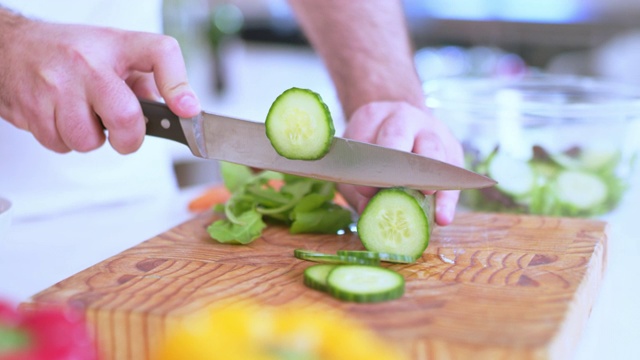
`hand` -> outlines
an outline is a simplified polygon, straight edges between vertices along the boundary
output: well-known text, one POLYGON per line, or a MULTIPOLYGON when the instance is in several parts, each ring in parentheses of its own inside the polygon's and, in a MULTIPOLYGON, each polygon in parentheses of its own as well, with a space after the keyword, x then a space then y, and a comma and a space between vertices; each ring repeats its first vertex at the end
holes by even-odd
MULTIPOLYGON (((357 109, 349 120, 344 136, 356 140, 405 151, 409 151, 463 167, 463 156, 462 147, 445 125, 426 111, 403 102, 395 102, 372 102, 357 109)), ((437 191, 436 196, 436 223, 440 225, 447 225, 452 222, 460 191, 437 191)), ((361 213, 371 197, 377 192, 377 188, 339 184, 339 190, 356 211, 361 213)), ((434 192, 424 192, 428 194, 434 192)))
POLYGON ((5 36, 0 36, 1 61, 0 66, 0 115, 17 127, 31 132, 40 143, 51 150, 62 153, 72 151, 86 152, 104 145, 105 135, 100 122, 107 128, 110 143, 114 149, 123 154, 134 152, 140 147, 145 133, 145 123, 137 97, 153 99, 163 97, 171 109, 180 117, 192 117, 200 111, 200 104, 188 84, 184 61, 178 44, 175 39, 163 35, 77 25, 54 24, 20 18, 13 24, 0 24, 0 32, 5 32, 5 36))

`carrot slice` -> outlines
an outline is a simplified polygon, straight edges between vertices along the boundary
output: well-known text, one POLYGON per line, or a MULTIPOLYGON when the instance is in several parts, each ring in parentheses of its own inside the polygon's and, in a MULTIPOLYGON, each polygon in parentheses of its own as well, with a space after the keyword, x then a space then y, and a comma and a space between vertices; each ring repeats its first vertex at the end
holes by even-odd
POLYGON ((202 212, 210 210, 217 204, 223 204, 227 202, 231 196, 231 194, 227 188, 223 186, 216 186, 208 189, 203 193, 189 202, 188 207, 189 211, 194 212, 202 212))
POLYGON ((269 179, 268 181, 268 185, 277 191, 279 191, 284 184, 284 180, 280 179, 269 179))
POLYGON ((349 207, 350 209, 350 205, 343 196, 342 194, 336 191, 334 197, 333 202, 338 205, 348 209, 349 207))

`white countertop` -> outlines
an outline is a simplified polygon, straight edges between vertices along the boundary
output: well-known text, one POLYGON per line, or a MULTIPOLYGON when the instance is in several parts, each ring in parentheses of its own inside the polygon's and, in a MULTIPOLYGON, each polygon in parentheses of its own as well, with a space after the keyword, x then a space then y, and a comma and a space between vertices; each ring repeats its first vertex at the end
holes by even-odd
MULTIPOLYGON (((45 219, 14 222, 5 236, 0 241, 0 296, 16 301, 26 300, 32 295, 86 268, 175 226, 194 216, 187 211, 187 202, 204 189, 200 186, 184 190, 176 195, 162 197, 144 202, 135 202, 106 207, 98 207, 45 219)), ((611 227, 608 249, 608 267, 601 289, 577 350, 575 359, 640 359, 640 349, 637 345, 640 320, 640 311, 637 304, 640 294, 640 238, 633 226, 637 213, 635 205, 640 199, 640 191, 632 191, 618 210, 606 218, 611 227)))

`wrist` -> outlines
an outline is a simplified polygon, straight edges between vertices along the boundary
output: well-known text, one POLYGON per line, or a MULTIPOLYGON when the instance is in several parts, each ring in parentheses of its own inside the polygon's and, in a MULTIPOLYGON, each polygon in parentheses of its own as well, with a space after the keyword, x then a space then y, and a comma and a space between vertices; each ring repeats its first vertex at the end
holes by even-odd
POLYGON ((0 4, 0 40, 6 37, 10 37, 11 33, 18 29, 25 23, 29 20, 18 13, 10 9, 5 7, 0 4))
MULTIPOLYGON (((19 41, 17 35, 23 31, 23 28, 29 20, 16 12, 1 5, 0 6, 0 53, 5 54, 7 53, 7 46, 12 43, 19 41)), ((0 66, 4 66, 7 64, 0 64, 0 66)))

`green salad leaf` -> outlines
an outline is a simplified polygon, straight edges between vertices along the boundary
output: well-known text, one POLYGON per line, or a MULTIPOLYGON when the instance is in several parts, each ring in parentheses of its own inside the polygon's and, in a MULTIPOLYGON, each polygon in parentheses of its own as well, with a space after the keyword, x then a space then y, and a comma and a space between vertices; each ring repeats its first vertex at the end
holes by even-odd
POLYGON ((246 244, 250 243, 259 237, 266 226, 260 214, 254 210, 249 210, 241 214, 232 221, 225 219, 213 222, 207 229, 212 238, 222 243, 227 243, 246 244))
POLYGON ((268 221, 288 225, 291 233, 335 233, 348 227, 352 222, 352 212, 334 203, 335 183, 268 171, 254 173, 247 166, 221 162, 221 173, 225 185, 232 194, 226 204, 215 206, 214 211, 224 213, 225 218, 213 222, 207 229, 211 238, 222 243, 247 244, 260 237, 268 221), (278 188, 271 183, 273 179, 283 184, 278 188))

